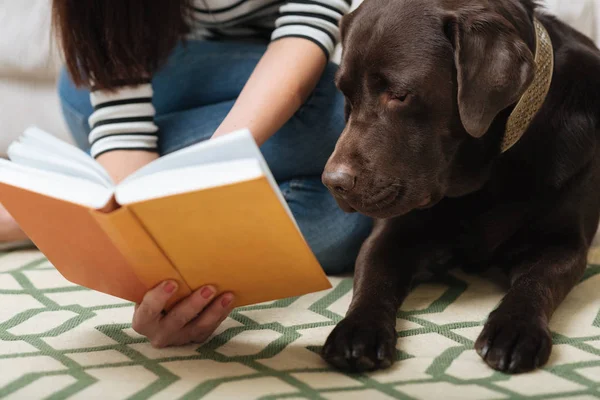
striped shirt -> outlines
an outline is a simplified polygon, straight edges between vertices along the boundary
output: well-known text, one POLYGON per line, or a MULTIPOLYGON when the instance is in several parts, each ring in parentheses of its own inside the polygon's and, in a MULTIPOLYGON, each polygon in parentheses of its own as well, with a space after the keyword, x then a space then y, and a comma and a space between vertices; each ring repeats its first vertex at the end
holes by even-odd
MULTIPOLYGON (((339 22, 343 16, 350 11, 351 0, 298 0, 294 1, 272 0, 193 0, 192 21, 192 38, 217 39, 264 38, 273 41, 289 37, 303 38, 317 44, 329 58, 339 40, 339 22)), ((155 110, 152 104, 153 93, 151 83, 122 87, 115 91, 92 91, 90 97, 94 111, 88 120, 91 130, 89 137, 92 156, 97 157, 106 152, 116 150, 136 150, 157 151, 158 128, 154 122, 155 110)))

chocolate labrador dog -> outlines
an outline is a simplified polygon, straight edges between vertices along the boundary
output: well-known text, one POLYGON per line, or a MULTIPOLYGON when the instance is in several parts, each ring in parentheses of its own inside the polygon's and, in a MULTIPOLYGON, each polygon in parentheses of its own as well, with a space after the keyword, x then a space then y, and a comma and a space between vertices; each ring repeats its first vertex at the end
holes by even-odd
POLYGON ((330 364, 345 370, 362 371, 389 367, 396 357, 396 313, 420 271, 436 266, 459 265, 476 272, 491 266, 503 268, 510 278, 510 288, 499 306, 491 313, 474 347, 493 369, 513 373, 529 371, 547 362, 553 345, 548 325, 551 315, 585 272, 587 252, 598 225, 600 204, 600 52, 588 38, 539 10, 533 0, 368 0, 342 21, 341 30, 344 50, 336 84, 346 97, 347 125, 324 171, 323 180, 344 210, 361 212, 376 219, 374 230, 363 246, 356 265, 353 301, 346 316, 334 329, 321 352, 330 364))

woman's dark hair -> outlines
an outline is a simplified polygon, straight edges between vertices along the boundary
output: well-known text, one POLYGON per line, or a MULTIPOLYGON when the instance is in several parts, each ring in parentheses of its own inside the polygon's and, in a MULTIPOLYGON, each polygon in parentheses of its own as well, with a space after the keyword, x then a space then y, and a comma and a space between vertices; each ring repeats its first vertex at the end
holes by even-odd
POLYGON ((68 71, 74 83, 79 86, 89 86, 91 80, 95 89, 111 89, 124 83, 133 84, 148 80, 167 58, 177 43, 188 30, 187 20, 188 0, 53 0, 52 12, 53 16, 53 26, 60 42, 68 71))

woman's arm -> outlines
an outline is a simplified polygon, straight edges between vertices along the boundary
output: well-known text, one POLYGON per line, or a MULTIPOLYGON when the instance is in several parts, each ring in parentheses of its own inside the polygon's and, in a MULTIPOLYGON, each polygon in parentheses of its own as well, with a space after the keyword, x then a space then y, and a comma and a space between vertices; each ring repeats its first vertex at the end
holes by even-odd
POLYGON ((290 119, 306 100, 315 87, 327 63, 327 57, 332 54, 339 39, 339 23, 344 14, 350 12, 351 0, 331 0, 297 1, 292 0, 280 7, 274 30, 271 37, 272 41, 238 98, 233 108, 217 130, 215 136, 248 126, 260 146, 290 119))
MULTIPOLYGON (((306 100, 316 85, 327 62, 327 58, 321 48, 310 41, 299 38, 284 38, 272 43, 259 62, 232 109, 213 136, 222 135, 241 128, 249 128, 258 144, 262 144, 286 123, 290 119, 306 100)), ((100 155, 97 159, 105 168, 117 183, 135 171, 158 157, 157 153, 145 151, 120 151, 116 150, 100 155)))
POLYGON ((158 153, 147 151, 136 151, 117 150, 105 153, 97 157, 97 161, 104 167, 115 183, 119 183, 128 176, 142 167, 158 158, 158 153))
POLYGON ((313 42, 300 38, 289 37, 281 39, 271 43, 246 84, 232 109, 213 136, 218 136, 242 128, 249 128, 258 144, 262 144, 285 124, 296 112, 306 100, 315 87, 327 63, 326 55, 320 47, 313 42))

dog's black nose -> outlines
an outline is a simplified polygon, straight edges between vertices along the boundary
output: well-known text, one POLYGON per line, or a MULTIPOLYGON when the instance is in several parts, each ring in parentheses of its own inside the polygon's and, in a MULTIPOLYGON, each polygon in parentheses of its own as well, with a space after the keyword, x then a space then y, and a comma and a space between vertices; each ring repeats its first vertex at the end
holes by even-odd
POLYGON ((325 171, 322 178, 323 182, 329 189, 338 193, 342 194, 346 193, 350 191, 355 187, 356 181, 356 176, 344 170, 336 170, 331 172, 325 171))

